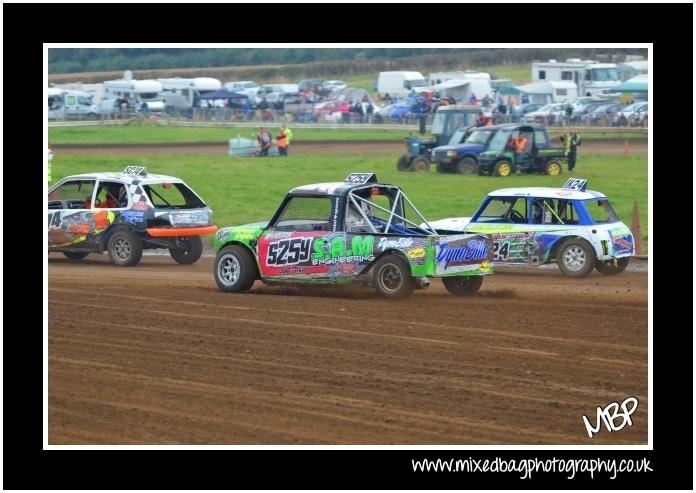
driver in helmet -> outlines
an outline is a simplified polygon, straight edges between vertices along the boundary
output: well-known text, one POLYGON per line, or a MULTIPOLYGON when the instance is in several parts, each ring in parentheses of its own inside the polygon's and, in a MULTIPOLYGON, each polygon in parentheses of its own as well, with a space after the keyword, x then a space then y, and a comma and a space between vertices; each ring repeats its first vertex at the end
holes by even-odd
POLYGON ((126 194, 125 187, 121 184, 114 183, 104 184, 103 192, 104 190, 104 198, 96 203, 95 208, 118 208, 124 206, 125 192, 126 194))
MULTIPOLYGON (((356 208, 356 206, 350 201, 346 213, 345 226, 346 232, 367 232, 371 231, 365 219, 356 208)), ((372 213, 372 207, 368 200, 360 200, 359 204, 362 211, 369 220, 372 213)))

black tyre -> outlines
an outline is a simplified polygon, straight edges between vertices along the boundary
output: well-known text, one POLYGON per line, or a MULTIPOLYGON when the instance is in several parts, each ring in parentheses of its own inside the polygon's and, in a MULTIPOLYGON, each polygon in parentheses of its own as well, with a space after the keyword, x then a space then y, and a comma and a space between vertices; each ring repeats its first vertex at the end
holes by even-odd
POLYGON ((417 172, 428 172, 430 168, 430 161, 426 157, 421 156, 414 158, 411 163, 410 170, 417 172))
POLYGON ((616 259, 616 264, 614 264, 614 261, 605 261, 597 260, 595 264, 597 271, 605 275, 615 275, 620 273, 624 271, 628 265, 630 261, 630 257, 624 257, 616 259))
POLYGON ((450 277, 442 278, 443 284, 450 294, 457 296, 467 296, 476 293, 480 288, 482 284, 484 276, 458 276, 456 277, 450 277))
POLYGON ((402 155, 397 161, 397 170, 400 171, 410 171, 410 166, 411 164, 409 159, 407 155, 402 155))
POLYGON ((507 160, 499 160, 495 165, 493 173, 496 176, 502 177, 506 177, 512 175, 513 167, 511 162, 507 160))
POLYGON ((88 256, 90 252, 62 252, 68 259, 75 260, 79 260, 84 258, 88 256))
POLYGON ((457 173, 462 174, 473 174, 478 172, 478 166, 476 160, 472 157, 464 157, 457 162, 456 167, 457 173))
POLYGON ((561 162, 555 159, 551 159, 546 163, 545 170, 545 174, 552 176, 559 176, 562 172, 562 167, 561 162))
POLYGON ((215 280, 220 290, 227 292, 241 292, 246 291, 251 288, 256 278, 256 272, 253 259, 247 249, 239 245, 229 245, 220 250, 216 257, 214 265, 214 274, 215 280))
POLYGON ((192 236, 194 237, 179 238, 179 246, 175 247, 170 247, 169 249, 171 257, 179 264, 192 264, 199 260, 202 254, 203 246, 201 238, 197 236, 192 236))
POLYGON ((109 240, 107 248, 110 259, 116 266, 133 266, 138 264, 142 256, 142 243, 135 233, 128 230, 119 230, 114 233, 109 240))
POLYGON ((376 263, 373 269, 374 277, 374 284, 377 291, 380 295, 386 298, 404 298, 410 295, 415 287, 415 283, 410 271, 410 267, 404 259, 396 255, 389 254, 380 258, 376 263))
POLYGON ((567 276, 577 278, 585 277, 591 272, 595 265, 596 256, 593 248, 587 241, 580 239, 568 239, 559 246, 557 253, 557 264, 562 273, 567 276))

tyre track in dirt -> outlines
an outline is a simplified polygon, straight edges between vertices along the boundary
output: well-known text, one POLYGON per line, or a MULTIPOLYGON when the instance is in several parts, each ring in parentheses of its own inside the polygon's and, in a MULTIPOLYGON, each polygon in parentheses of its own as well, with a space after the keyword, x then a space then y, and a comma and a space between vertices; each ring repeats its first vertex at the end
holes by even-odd
POLYGON ((500 273, 487 278, 479 296, 461 299, 450 296, 438 282, 403 302, 378 299, 370 290, 327 290, 309 297, 296 290, 255 285, 251 293, 235 295, 218 292, 212 277, 212 259, 206 258, 191 266, 178 266, 168 258, 145 257, 136 269, 116 269, 105 257, 91 256, 81 262, 70 262, 53 253, 49 257, 49 443, 362 444, 464 444, 647 443, 647 274, 627 272, 612 278, 594 274, 583 280, 566 279, 556 272, 500 273), (580 416, 631 394, 641 399, 632 427, 616 433, 601 432, 589 441, 580 416))

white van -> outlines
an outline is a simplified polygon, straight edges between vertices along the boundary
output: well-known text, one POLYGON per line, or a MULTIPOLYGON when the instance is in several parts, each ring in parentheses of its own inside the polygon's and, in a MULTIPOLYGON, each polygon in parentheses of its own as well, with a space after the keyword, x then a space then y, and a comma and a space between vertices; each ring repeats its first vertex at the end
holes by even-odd
POLYGON ((427 82, 420 72, 398 71, 391 71, 387 72, 380 72, 377 82, 377 91, 380 97, 384 98, 388 93, 390 96, 401 97, 408 95, 413 88, 418 92, 418 88, 426 89, 428 86, 427 82))
POLYGON ((220 90, 223 84, 217 79, 204 77, 192 78, 177 78, 160 79, 156 80, 162 85, 162 91, 160 96, 167 107, 182 108, 192 108, 198 96, 203 93, 207 92, 220 90))
POLYGON ((67 90, 48 88, 48 120, 68 118, 78 118, 83 119, 96 118, 99 116, 94 105, 92 103, 92 95, 81 91, 67 90))

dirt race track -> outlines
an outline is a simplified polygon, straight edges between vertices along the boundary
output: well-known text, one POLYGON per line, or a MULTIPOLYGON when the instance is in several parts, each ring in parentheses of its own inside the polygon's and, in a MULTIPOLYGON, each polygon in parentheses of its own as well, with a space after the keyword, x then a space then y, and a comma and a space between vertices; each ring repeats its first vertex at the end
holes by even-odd
MULTIPOLYGON (((191 153, 221 155, 225 155, 228 149, 225 144, 203 143, 199 144, 168 144, 118 145, 55 145, 51 147, 62 154, 97 155, 105 154, 110 155, 116 154, 123 155, 142 155, 182 153, 191 153)), ((298 142, 294 141, 291 147, 290 155, 347 154, 403 154, 405 147, 404 141, 394 142, 298 142)), ((582 152, 588 154, 602 154, 619 155, 624 153, 624 142, 620 140, 587 140, 582 143, 582 152)), ((648 150, 647 140, 629 142, 629 152, 636 154, 647 154, 648 150)))
POLYGON ((73 262, 56 253, 49 255, 49 444, 647 444, 648 391, 647 386, 647 273, 630 271, 611 278, 594 273, 583 281, 564 278, 556 269, 510 270, 487 278, 478 296, 457 299, 446 292, 439 281, 402 302, 379 299, 372 290, 325 289, 310 295, 290 288, 270 287, 257 283, 249 294, 220 293, 212 278, 212 258, 206 256, 192 266, 177 265, 167 256, 145 256, 137 268, 114 268, 104 254, 73 262), (631 426, 611 433, 604 428, 590 441, 581 418, 587 414, 594 424, 596 408, 634 395, 640 402, 631 426))

